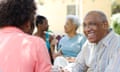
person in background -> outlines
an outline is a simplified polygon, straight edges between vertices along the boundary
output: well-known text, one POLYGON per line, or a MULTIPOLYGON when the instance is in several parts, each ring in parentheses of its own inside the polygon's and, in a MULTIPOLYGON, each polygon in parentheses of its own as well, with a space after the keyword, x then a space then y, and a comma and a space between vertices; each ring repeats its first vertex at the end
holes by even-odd
POLYGON ((53 36, 49 34, 48 29, 49 27, 47 18, 43 16, 39 15, 36 17, 36 21, 37 31, 35 34, 35 36, 37 36, 43 39, 46 43, 47 48, 50 56, 51 58, 51 62, 53 62, 53 60, 51 56, 51 51, 50 44, 53 38, 53 36))
MULTIPOLYGON (((79 29, 80 22, 78 17, 73 15, 68 15, 67 18, 66 23, 64 27, 65 31, 67 35, 66 35, 63 37, 62 38, 59 42, 58 49, 59 50, 58 53, 53 53, 53 57, 54 59, 58 56, 65 56, 63 57, 67 58, 68 62, 69 61, 74 61, 75 58, 81 50, 81 49, 83 45, 86 40, 86 39, 82 34, 78 33, 77 32, 78 27, 79 29), (71 57, 73 57, 72 60, 71 59, 71 57)), ((54 41, 52 45, 51 43, 51 48, 53 44, 54 45, 55 42, 54 41)))
POLYGON ((120 53, 120 36, 115 33, 114 31, 109 28, 108 20, 107 20, 106 16, 103 12, 99 11, 92 11, 88 12, 84 19, 83 24, 83 30, 88 40, 84 45, 81 52, 79 54, 77 58, 76 57, 75 66, 74 64, 72 72, 120 72, 119 68, 118 67, 120 66, 119 62, 120 64, 120 58, 118 61, 119 56, 118 55, 116 55, 120 53))
POLYGON ((51 65, 48 52, 46 48, 45 43, 42 39, 31 35, 28 35, 31 33, 34 19, 35 11, 36 11, 36 7, 34 1, 35 0, 0 0, 0 71, 3 72, 50 72, 51 70, 51 65))
POLYGON ((62 37, 59 35, 56 36, 57 42, 57 48, 59 43, 59 42, 62 37))

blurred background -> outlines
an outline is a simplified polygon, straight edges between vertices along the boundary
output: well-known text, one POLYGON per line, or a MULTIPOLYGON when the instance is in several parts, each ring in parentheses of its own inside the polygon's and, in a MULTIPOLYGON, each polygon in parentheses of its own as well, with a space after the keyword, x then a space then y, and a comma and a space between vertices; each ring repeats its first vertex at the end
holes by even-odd
MULTIPOLYGON (((46 17, 47 17, 49 25, 49 31, 50 31, 57 35, 64 35, 64 25, 66 20, 66 16, 72 14, 72 15, 76 15, 79 16, 79 17, 81 21, 81 25, 78 31, 82 33, 82 21, 87 12, 93 10, 98 10, 102 11, 106 14, 110 24, 111 28, 113 28, 119 35, 120 33, 120 13, 119 15, 120 11, 120 0, 35 0, 37 5, 37 14, 42 15, 46 17)), ((35 31, 37 30, 36 28, 35 31)))

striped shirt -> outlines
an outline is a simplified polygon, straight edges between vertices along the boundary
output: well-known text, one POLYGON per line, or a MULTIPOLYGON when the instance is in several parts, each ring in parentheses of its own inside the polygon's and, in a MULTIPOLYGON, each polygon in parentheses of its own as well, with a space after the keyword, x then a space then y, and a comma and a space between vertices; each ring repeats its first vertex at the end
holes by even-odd
POLYGON ((120 54, 119 51, 120 51, 120 37, 117 35, 116 35, 112 30, 109 34, 100 41, 99 42, 96 46, 96 44, 92 44, 87 41, 86 42, 83 47, 81 52, 79 54, 76 59, 75 66, 73 66, 73 70, 71 71, 76 72, 120 72, 120 68, 119 69, 118 66, 120 67, 120 54), (119 60, 118 57, 118 56, 119 56, 119 60), (117 54, 119 53, 119 54, 119 55, 117 54))

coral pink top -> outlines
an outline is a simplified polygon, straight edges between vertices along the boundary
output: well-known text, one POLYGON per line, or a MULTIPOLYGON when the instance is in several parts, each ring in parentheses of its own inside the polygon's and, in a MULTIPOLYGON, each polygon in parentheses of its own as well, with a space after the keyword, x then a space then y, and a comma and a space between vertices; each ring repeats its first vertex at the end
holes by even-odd
POLYGON ((45 45, 45 42, 41 39, 37 37, 26 34, 19 29, 14 27, 4 27, 6 28, 1 28, 0 31, 0 72, 50 72, 51 68, 51 64, 49 54, 48 56, 48 51, 45 45))

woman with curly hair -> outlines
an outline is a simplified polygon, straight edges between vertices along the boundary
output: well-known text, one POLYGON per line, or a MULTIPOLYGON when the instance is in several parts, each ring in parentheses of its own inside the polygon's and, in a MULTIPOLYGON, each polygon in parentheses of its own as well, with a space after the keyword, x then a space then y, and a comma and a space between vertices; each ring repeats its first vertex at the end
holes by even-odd
POLYGON ((46 46, 45 47, 45 42, 40 38, 33 36, 29 35, 31 32, 34 26, 34 24, 33 24, 36 7, 34 1, 35 0, 0 0, 0 71, 3 72, 50 72, 51 68, 51 65, 48 52, 46 46))

